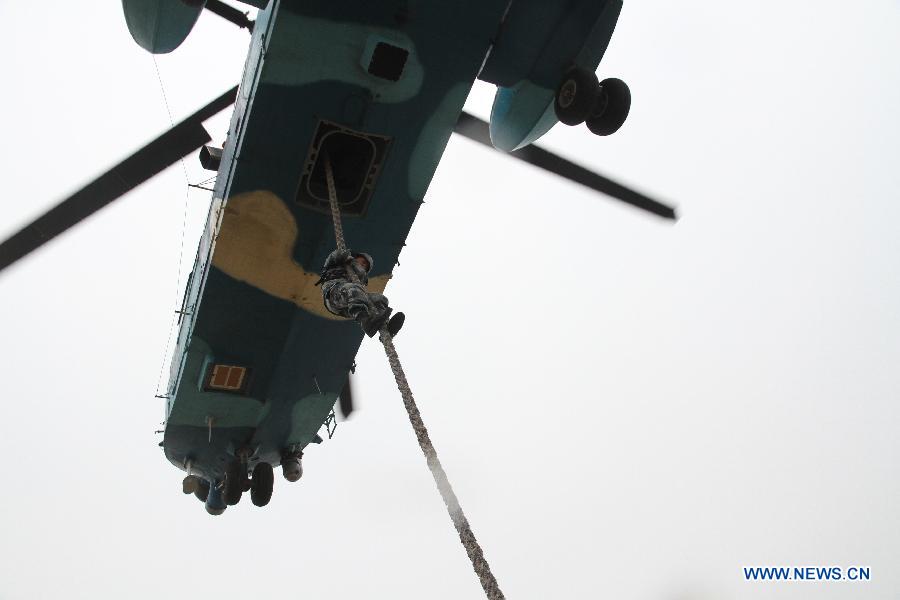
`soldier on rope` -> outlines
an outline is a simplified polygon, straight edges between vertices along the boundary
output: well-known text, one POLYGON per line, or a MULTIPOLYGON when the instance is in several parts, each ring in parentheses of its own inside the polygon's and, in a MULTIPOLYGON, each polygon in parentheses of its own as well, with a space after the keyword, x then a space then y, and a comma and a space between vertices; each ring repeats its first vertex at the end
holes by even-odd
POLYGON ((367 291, 368 275, 374 264, 371 255, 346 250, 334 250, 327 258, 320 278, 316 285, 321 284, 324 303, 329 312, 359 322, 367 336, 372 337, 386 325, 392 336, 396 335, 402 326, 405 319, 403 312, 398 312, 391 317, 392 310, 388 304, 388 299, 382 294, 367 291), (350 271, 356 276, 358 283, 350 279, 350 271))

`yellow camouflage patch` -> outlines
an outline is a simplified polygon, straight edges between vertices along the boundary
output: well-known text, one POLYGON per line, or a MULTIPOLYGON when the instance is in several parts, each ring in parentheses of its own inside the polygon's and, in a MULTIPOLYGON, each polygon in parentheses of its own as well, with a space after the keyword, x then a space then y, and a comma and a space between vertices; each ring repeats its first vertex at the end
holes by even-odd
MULTIPOLYGON (((228 200, 215 248, 212 264, 230 276, 274 296, 294 303, 299 307, 318 316, 334 320, 345 320, 327 311, 324 306, 320 288, 314 285, 320 274, 307 272, 293 258, 293 250, 297 242, 298 228, 295 219, 281 199, 272 192, 263 190, 235 195, 228 200)), ((385 274, 370 278, 367 290, 382 294, 391 275, 385 274)))

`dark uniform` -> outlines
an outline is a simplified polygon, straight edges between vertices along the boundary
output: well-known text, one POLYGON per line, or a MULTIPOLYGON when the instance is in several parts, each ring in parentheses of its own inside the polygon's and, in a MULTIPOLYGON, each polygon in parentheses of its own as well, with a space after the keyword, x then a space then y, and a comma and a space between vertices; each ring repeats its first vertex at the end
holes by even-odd
POLYGON ((388 304, 388 299, 382 294, 368 292, 365 287, 368 282, 368 274, 374 264, 372 258, 368 254, 352 252, 348 250, 335 250, 327 258, 320 279, 317 283, 322 285, 322 291, 325 307, 333 314, 358 321, 366 333, 370 338, 387 323, 392 311, 388 304), (348 268, 357 276, 359 283, 351 281, 348 274, 348 268), (356 260, 358 257, 363 257, 369 265, 365 268, 356 260))

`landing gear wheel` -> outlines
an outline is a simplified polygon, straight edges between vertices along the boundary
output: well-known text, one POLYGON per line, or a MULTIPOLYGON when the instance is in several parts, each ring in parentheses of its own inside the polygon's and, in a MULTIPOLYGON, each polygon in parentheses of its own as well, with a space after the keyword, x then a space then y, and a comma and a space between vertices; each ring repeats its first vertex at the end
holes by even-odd
POLYGON ((209 495, 210 487, 209 482, 205 480, 201 480, 197 487, 194 491, 194 495, 201 501, 205 503, 209 495))
POLYGON ((273 493, 274 475, 272 464, 261 462, 256 465, 253 471, 251 482, 251 500, 254 505, 259 507, 266 506, 269 502, 273 493))
POLYGON ((227 505, 235 505, 240 501, 244 488, 244 483, 247 478, 247 465, 238 461, 234 461, 226 470, 223 490, 222 495, 224 500, 227 505))
POLYGON ((555 112, 559 121, 567 125, 573 126, 582 123, 590 114, 596 102, 599 92, 599 85, 596 75, 590 71, 576 67, 567 72, 557 90, 554 103, 555 112))
POLYGON ((624 123, 630 111, 631 97, 630 90, 625 82, 616 78, 607 78, 600 83, 600 92, 592 110, 586 121, 586 125, 591 132, 599 136, 606 136, 616 132, 624 123))

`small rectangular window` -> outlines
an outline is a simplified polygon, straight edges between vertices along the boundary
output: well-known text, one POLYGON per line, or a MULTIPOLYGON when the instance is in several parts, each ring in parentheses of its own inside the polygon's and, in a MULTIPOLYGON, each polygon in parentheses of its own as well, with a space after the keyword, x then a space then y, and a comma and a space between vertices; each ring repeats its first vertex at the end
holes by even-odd
POLYGON ((244 367, 232 365, 214 364, 210 366, 205 389, 209 391, 221 391, 243 393, 245 389, 248 379, 248 369, 244 367))

